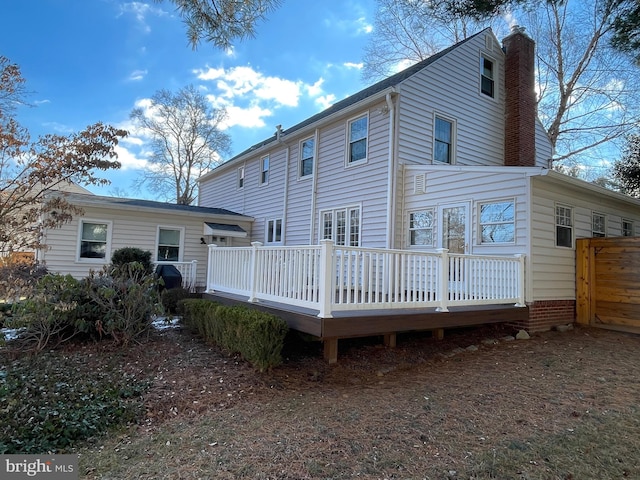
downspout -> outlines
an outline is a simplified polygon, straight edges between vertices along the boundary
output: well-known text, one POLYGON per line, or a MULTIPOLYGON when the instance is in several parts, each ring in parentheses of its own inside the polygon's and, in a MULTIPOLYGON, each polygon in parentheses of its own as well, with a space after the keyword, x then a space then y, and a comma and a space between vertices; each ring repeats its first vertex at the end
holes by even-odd
MULTIPOLYGON (((290 156, 290 146, 285 143, 286 148, 285 151, 285 172, 284 183, 285 185, 284 190, 282 222, 281 237, 281 241, 283 245, 286 245, 286 234, 287 230, 286 226, 287 222, 288 202, 289 180, 290 156)), ((283 141, 279 139, 280 143, 283 141)))
POLYGON ((393 248, 393 241, 395 233, 395 225, 394 221, 395 213, 395 200, 394 196, 395 188, 395 126, 395 114, 394 105, 391 97, 391 93, 387 93, 385 97, 386 103, 389 113, 389 127, 388 150, 388 168, 387 191, 387 221, 386 248, 389 249, 393 248))
POLYGON ((318 157, 319 149, 319 129, 316 127, 314 134, 314 161, 312 179, 312 189, 311 196, 310 213, 309 217, 310 221, 309 232, 309 245, 314 245, 314 228, 316 220, 315 217, 315 212, 317 200, 317 185, 319 174, 319 161, 318 157))

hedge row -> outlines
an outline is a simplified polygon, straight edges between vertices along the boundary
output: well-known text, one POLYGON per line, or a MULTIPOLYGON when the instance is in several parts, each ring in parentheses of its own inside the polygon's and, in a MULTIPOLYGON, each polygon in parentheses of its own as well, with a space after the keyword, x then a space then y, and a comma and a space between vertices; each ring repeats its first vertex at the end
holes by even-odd
POLYGON ((288 327, 285 321, 273 315, 242 306, 224 306, 208 300, 198 299, 185 299, 180 301, 180 310, 183 316, 184 323, 207 341, 215 344, 230 353, 238 353, 247 361, 262 372, 282 363, 282 350, 288 327))

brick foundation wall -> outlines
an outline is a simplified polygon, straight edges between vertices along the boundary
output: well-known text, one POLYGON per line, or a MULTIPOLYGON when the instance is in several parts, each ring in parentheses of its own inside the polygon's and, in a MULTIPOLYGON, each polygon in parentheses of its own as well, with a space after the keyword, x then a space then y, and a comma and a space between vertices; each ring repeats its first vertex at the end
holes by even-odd
POLYGON ((544 301, 536 301, 528 305, 529 309, 529 317, 528 321, 515 324, 516 327, 524 329, 530 332, 536 332, 548 330, 555 326, 575 323, 576 307, 574 300, 546 300, 544 301))

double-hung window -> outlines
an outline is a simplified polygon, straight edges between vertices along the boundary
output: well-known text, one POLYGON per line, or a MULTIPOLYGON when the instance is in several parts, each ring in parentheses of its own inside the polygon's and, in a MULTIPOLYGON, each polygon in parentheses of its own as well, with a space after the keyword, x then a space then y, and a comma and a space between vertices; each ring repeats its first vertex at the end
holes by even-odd
POLYGON ((572 208, 570 207, 560 205, 556 205, 555 210, 556 240, 556 246, 565 247, 573 247, 573 221, 572 208))
POLYGON ((367 157, 368 120, 368 116, 365 115, 356 119, 349 121, 348 126, 348 135, 349 139, 348 154, 348 164, 362 161, 366 161, 367 157))
POLYGON ((244 187, 245 175, 245 167, 243 166, 239 168, 238 167, 237 176, 238 180, 237 184, 239 189, 243 188, 244 187))
POLYGON ((634 230, 633 226, 633 222, 631 220, 623 219, 622 222, 622 235, 628 237, 630 237, 634 235, 633 230, 634 230))
POLYGON ((180 261, 181 253, 180 251, 182 235, 182 228, 162 227, 158 227, 158 234, 157 261, 161 262, 180 261))
POLYGON ((267 221, 267 226, 266 239, 267 243, 280 243, 282 240, 282 219, 271 219, 267 221))
POLYGON ((480 204, 479 207, 479 218, 481 239, 481 243, 485 244, 498 243, 511 243, 515 242, 515 206, 513 200, 502 201, 480 204))
POLYGON ((438 162, 451 164, 453 157, 453 148, 454 126, 453 122, 439 116, 435 116, 434 135, 434 160, 438 162))
POLYGON ((80 221, 79 246, 78 259, 89 259, 108 260, 107 255, 109 242, 110 222, 83 220, 80 221))
POLYGON ((314 163, 315 143, 314 139, 310 138, 301 142, 300 147, 300 164, 299 177, 305 177, 309 176, 313 174, 314 163))
POLYGON ((606 237, 606 219, 605 215, 598 213, 592 212, 592 237, 606 237))
POLYGON ((323 239, 330 239, 334 241, 335 245, 350 246, 360 246, 360 207, 349 207, 323 211, 320 217, 322 222, 321 229, 323 239))
POLYGON ((489 97, 494 98, 495 94, 494 62, 491 60, 481 55, 481 92, 489 97))
POLYGON ((269 166, 270 160, 268 155, 261 158, 261 174, 260 183, 263 184, 267 184, 269 180, 269 174, 270 164, 269 166))
POLYGON ((434 226, 435 214, 434 209, 425 209, 425 210, 413 212, 409 214, 409 226, 410 246, 433 246, 434 242, 434 226))

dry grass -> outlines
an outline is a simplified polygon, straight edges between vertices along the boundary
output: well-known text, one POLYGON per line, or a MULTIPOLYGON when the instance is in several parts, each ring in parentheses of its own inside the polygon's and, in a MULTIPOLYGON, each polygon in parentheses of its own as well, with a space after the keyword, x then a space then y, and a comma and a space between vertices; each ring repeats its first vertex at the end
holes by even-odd
POLYGON ((640 478, 640 337, 583 327, 566 333, 548 332, 524 341, 501 340, 507 332, 494 327, 449 332, 442 343, 422 334, 400 336, 397 349, 387 349, 370 340, 341 342, 339 364, 330 367, 322 360, 318 344, 307 344, 307 351, 290 351, 286 364, 270 373, 259 375, 242 362, 225 357, 186 332, 167 331, 139 349, 122 355, 121 369, 141 377, 152 375, 153 386, 146 396, 147 417, 136 425, 79 448, 82 479, 345 479, 611 479, 640 478))

